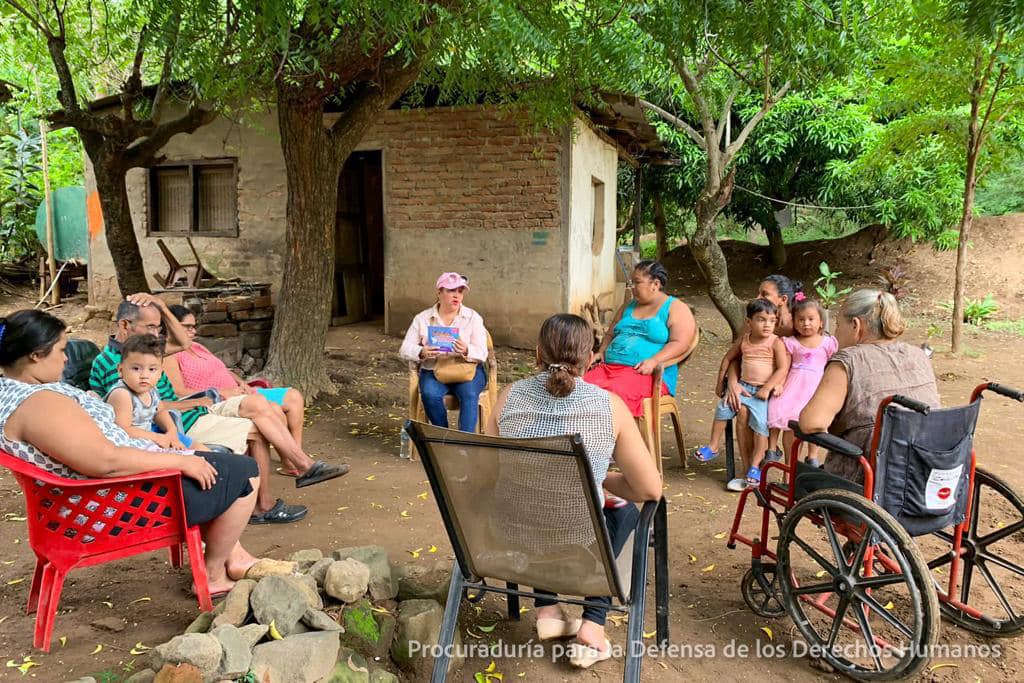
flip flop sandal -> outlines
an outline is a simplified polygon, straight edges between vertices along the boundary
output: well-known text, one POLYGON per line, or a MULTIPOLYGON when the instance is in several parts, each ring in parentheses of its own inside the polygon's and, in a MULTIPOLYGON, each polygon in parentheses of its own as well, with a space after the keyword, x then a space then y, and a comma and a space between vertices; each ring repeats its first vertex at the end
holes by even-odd
POLYGON ((746 475, 746 480, 749 486, 758 486, 760 482, 761 478, 761 472, 760 468, 756 466, 752 466, 748 471, 746 475))
POLYGON ((250 517, 249 524, 282 524, 295 522, 304 518, 308 513, 308 508, 301 505, 293 505, 285 504, 282 499, 277 499, 274 505, 266 511, 250 517))
POLYGON ((277 474, 284 476, 295 478, 300 475, 299 471, 291 468, 285 467, 279 467, 275 470, 277 474))
POLYGON ((701 462, 708 462, 714 459, 718 456, 718 452, 711 450, 709 446, 705 445, 693 450, 692 456, 697 460, 701 462))
POLYGON ((350 469, 348 464, 329 464, 323 461, 318 460, 302 475, 296 477, 295 484, 296 488, 300 488, 320 483, 335 478, 342 476, 348 473, 350 469))
POLYGON ((569 645, 567 649, 569 656, 571 665, 578 668, 585 669, 590 667, 597 663, 610 659, 612 655, 610 640, 605 639, 606 649, 602 651, 579 642, 575 642, 569 645))

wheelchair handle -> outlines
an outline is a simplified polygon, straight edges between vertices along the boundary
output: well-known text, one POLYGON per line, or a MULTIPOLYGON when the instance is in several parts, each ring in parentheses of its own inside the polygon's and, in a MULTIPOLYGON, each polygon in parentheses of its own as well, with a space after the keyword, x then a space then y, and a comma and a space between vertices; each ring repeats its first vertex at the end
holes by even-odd
POLYGON ((795 436, 802 441, 814 444, 845 456, 857 458, 863 454, 863 450, 859 447, 841 438, 825 432, 806 433, 800 430, 798 421, 794 420, 789 422, 789 428, 793 431, 795 436))
POLYGON ((924 415, 928 415, 930 413, 931 407, 925 403, 906 397, 899 395, 897 395, 892 398, 892 402, 924 415))
POLYGON ((994 382, 991 382, 986 385, 988 390, 1019 402, 1024 402, 1024 391, 1017 390, 994 382))

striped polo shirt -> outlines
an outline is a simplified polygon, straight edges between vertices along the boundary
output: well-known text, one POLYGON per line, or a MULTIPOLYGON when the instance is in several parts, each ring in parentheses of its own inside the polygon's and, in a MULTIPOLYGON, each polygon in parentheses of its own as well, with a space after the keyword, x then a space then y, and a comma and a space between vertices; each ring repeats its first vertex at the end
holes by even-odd
MULTIPOLYGON (((111 335, 107 344, 93 361, 89 379, 90 388, 100 396, 106 396, 120 379, 118 366, 122 358, 122 344, 111 335)), ((161 401, 175 401, 179 400, 166 374, 162 373, 156 385, 161 401)), ((183 429, 187 432, 201 416, 208 412, 204 407, 198 407, 182 412, 183 429)))

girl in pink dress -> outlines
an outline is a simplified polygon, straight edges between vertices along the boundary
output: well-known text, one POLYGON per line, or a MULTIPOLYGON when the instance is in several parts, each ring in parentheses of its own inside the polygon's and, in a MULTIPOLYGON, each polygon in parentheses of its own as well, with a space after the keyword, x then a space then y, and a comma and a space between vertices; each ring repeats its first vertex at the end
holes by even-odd
MULTIPOLYGON (((823 311, 819 303, 798 293, 792 304, 793 336, 783 338, 783 343, 792 360, 789 372, 781 394, 771 399, 768 406, 768 428, 782 430, 784 453, 789 454, 795 436, 788 426, 789 420, 797 420, 801 412, 815 392, 822 378, 827 361, 838 349, 836 338, 822 334, 823 311)), ((807 459, 808 464, 818 466, 813 451, 807 459)))

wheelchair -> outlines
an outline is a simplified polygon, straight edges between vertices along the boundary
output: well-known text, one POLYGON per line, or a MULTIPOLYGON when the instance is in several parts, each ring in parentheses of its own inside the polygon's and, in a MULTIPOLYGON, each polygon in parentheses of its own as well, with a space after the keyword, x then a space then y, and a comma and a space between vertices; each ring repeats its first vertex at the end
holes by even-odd
MULTIPOLYGON (((740 583, 744 601, 754 613, 767 619, 790 615, 803 640, 794 644, 794 653, 824 661, 840 673, 856 680, 886 680, 913 675, 944 649, 937 649, 940 617, 984 637, 1011 637, 1024 631, 1024 514, 1024 501, 1004 480, 976 465, 972 441, 984 391, 989 391, 1024 403, 1024 393, 992 382, 976 386, 966 406, 938 409, 898 395, 885 398, 878 408, 868 453, 840 438, 826 433, 802 434, 796 421, 790 424, 797 438, 785 462, 766 463, 759 486, 742 491, 727 544, 733 550, 739 542, 752 548, 752 564, 740 583), (864 478, 861 485, 797 461, 802 440, 824 447, 833 455, 857 459, 864 478), (739 533, 744 509, 750 495, 761 509, 759 535, 751 537, 739 533), (769 548, 771 520, 779 525, 776 549, 769 548), (769 480, 773 469, 781 472, 781 481, 769 480)), ((964 644, 958 656, 983 656, 987 645, 964 644)))

